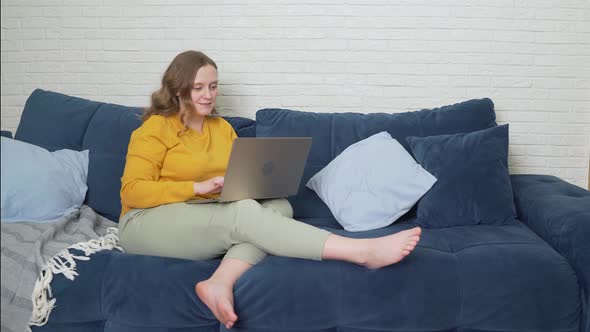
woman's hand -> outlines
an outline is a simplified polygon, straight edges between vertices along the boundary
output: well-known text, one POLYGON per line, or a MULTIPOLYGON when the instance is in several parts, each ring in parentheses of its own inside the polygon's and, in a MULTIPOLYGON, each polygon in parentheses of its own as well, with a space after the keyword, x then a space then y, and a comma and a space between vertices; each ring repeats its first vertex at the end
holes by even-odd
POLYGON ((193 185, 195 195, 215 194, 221 192, 224 184, 224 177, 218 176, 202 182, 195 182, 193 185))

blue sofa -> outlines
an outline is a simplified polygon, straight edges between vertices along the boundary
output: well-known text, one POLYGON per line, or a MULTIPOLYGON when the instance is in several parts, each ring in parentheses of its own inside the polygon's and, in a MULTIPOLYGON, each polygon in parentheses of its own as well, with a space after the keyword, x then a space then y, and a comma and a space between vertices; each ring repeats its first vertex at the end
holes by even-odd
MULTIPOLYGON (((492 226, 482 225, 424 229, 421 241, 413 253, 401 263, 377 270, 371 270, 348 263, 332 261, 320 262, 269 256, 241 277, 235 287, 235 309, 240 318, 232 331, 255 332, 353 332, 369 331, 412 332, 590 332, 589 306, 590 266, 590 192, 552 176, 514 174, 511 178, 515 204, 519 219, 505 225, 492 226)), ((32 331, 179 332, 226 331, 194 294, 194 283, 209 277, 220 260, 196 261, 127 254, 115 250, 100 252, 78 263, 78 277, 72 282, 58 274, 51 284, 57 303, 46 326, 34 327, 32 331)), ((316 194, 304 186, 308 179, 348 146, 385 129, 407 149, 406 137, 470 132, 496 126, 493 102, 488 99, 478 99, 434 109, 395 114, 311 113, 277 109, 259 110, 255 120, 227 117, 239 136, 313 136, 313 143, 299 194, 290 198, 296 219, 351 237, 375 237, 414 227, 417 213, 413 209, 391 226, 367 232, 349 233, 342 229, 316 194)), ((38 89, 27 100, 15 138, 53 150, 66 148, 76 150, 91 149, 86 204, 105 217, 116 221, 120 211, 119 192, 128 141, 132 131, 140 125, 140 109, 92 101, 38 89)))

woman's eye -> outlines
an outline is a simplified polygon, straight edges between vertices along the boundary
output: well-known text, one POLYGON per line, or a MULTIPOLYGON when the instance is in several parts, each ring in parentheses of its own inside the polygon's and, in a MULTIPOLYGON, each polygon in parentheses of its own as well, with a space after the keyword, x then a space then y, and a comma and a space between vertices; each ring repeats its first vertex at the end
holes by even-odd
POLYGON ((193 87, 193 90, 200 91, 202 88, 203 87, 193 87))
POLYGON ((217 85, 212 85, 210 88, 214 90, 217 89, 217 85))

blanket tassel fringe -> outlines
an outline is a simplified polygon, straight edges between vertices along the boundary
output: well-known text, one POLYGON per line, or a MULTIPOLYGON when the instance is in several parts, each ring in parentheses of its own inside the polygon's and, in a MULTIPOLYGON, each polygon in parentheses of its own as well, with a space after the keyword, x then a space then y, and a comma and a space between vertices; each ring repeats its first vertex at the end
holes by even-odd
POLYGON ((75 244, 61 251, 50 259, 46 267, 42 269, 40 275, 35 284, 32 295, 33 309, 26 331, 31 332, 31 326, 41 326, 46 324, 49 318, 50 313, 55 306, 56 301, 53 297, 50 284, 54 275, 62 274, 68 279, 73 281, 78 274, 76 271, 76 260, 90 260, 88 256, 102 250, 109 249, 117 249, 122 251, 122 249, 118 244, 119 240, 118 235, 118 229, 114 227, 109 227, 105 235, 97 239, 92 239, 88 241, 75 244), (84 256, 78 256, 70 253, 70 248, 84 252, 84 256))

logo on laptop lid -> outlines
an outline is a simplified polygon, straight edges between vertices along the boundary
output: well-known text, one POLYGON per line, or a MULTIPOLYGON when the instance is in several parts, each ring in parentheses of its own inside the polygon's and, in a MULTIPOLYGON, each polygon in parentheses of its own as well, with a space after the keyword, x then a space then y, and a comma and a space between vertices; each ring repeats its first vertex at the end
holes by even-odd
POLYGON ((268 161, 266 162, 265 162, 262 168, 262 172, 264 176, 268 176, 272 174, 274 170, 275 166, 274 162, 272 161, 268 161))

